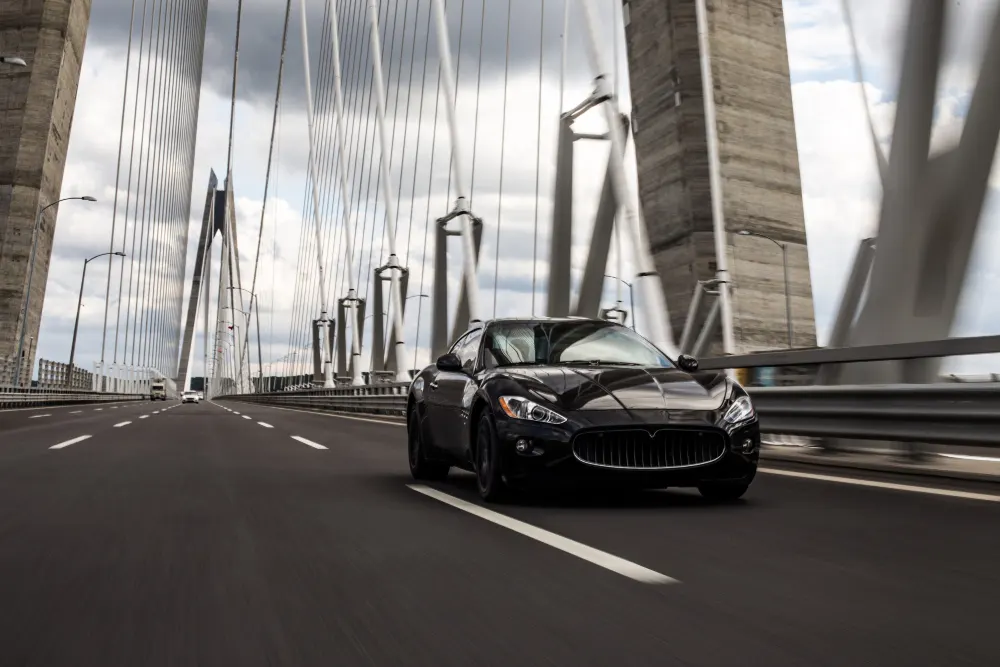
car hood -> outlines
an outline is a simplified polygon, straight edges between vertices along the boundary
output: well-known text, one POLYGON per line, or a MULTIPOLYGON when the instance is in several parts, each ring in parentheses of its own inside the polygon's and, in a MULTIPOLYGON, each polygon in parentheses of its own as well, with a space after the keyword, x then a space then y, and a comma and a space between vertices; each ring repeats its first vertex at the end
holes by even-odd
POLYGON ((506 375, 517 381, 527 390, 565 410, 664 410, 713 411, 721 408, 727 397, 729 384, 724 373, 709 371, 690 374, 674 368, 646 368, 615 366, 580 367, 536 366, 503 369, 506 375))

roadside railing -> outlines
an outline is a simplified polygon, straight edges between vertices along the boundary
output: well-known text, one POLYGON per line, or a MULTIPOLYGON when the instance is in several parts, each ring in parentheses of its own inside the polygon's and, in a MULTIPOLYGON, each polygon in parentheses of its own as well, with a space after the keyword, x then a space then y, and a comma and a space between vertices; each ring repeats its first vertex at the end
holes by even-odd
MULTIPOLYGON (((760 418, 762 431, 777 434, 815 437, 907 442, 932 442, 941 444, 983 447, 1000 447, 1000 387, 996 384, 964 384, 949 383, 929 385, 884 385, 789 387, 747 387, 760 418)), ((408 384, 389 384, 337 389, 323 389, 281 393, 225 396, 217 399, 341 412, 405 416, 408 384)))
POLYGON ((291 408, 306 408, 319 410, 354 413, 361 413, 401 417, 405 415, 407 395, 409 384, 403 383, 387 383, 344 388, 303 390, 297 391, 225 396, 215 397, 214 400, 232 400, 291 408))
POLYGON ((73 391, 62 389, 55 389, 16 387, 0 387, 0 410, 4 409, 66 405, 96 403, 119 402, 147 399, 146 394, 115 394, 86 391, 73 391))

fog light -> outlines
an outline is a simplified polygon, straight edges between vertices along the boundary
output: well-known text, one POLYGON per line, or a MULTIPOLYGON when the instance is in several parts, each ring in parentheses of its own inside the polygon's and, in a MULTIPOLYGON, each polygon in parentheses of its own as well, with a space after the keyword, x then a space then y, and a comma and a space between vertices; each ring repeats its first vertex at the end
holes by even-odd
POLYGON ((755 449, 755 442, 751 439, 745 439, 742 444, 742 452, 745 454, 751 454, 755 449))
POLYGON ((515 444, 515 448, 518 453, 523 454, 529 452, 531 448, 531 444, 525 439, 522 438, 517 440, 515 444))

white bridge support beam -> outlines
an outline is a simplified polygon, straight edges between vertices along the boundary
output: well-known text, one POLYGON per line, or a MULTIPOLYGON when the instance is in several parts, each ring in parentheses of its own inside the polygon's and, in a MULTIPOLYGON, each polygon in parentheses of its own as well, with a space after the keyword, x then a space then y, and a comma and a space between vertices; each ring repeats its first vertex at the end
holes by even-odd
MULTIPOLYGON (((460 287, 454 324, 449 336, 448 322, 449 292, 447 282, 447 239, 451 236, 460 236, 465 232, 459 231, 448 231, 447 225, 451 215, 436 221, 433 296, 432 301, 432 326, 431 341, 432 361, 445 352, 453 341, 467 329, 471 319, 468 295, 468 282, 463 280, 460 287)), ((471 218, 475 256, 478 260, 482 237, 482 221, 477 218, 471 218)))
MULTIPOLYGON (((403 301, 401 281, 407 270, 399 262, 396 250, 396 234, 397 218, 395 189, 391 180, 391 156, 388 133, 385 125, 386 105, 386 94, 382 66, 379 32, 379 0, 369 0, 370 48, 375 86, 376 104, 376 115, 380 152, 380 179, 386 216, 385 232, 388 239, 389 255, 387 263, 379 269, 380 273, 375 280, 376 287, 380 285, 381 271, 388 271, 390 284, 389 301, 393 335, 391 353, 394 358, 393 368, 396 372, 396 382, 407 382, 410 374, 406 371, 403 313, 403 301)), ((384 354, 380 351, 373 359, 372 367, 383 362, 384 354)), ((380 325, 383 311, 380 303, 376 307, 375 318, 380 325)), ((384 343, 384 337, 377 335, 374 342, 381 347, 384 343)), ((380 287, 377 294, 377 300, 381 301, 380 287)))
POLYGON ((601 105, 605 115, 611 147, 610 155, 611 165, 610 173, 616 198, 621 207, 619 222, 624 223, 629 234, 638 271, 634 284, 638 292, 650 340, 668 355, 676 357, 677 351, 670 325, 667 307, 660 278, 650 254, 648 239, 637 196, 630 185, 624 166, 625 137, 619 122, 621 114, 609 77, 610 68, 606 65, 600 45, 597 28, 597 16, 593 0, 583 0, 584 15, 587 31, 586 42, 589 61, 596 78, 595 98, 604 100, 601 105))
MULTIPOLYGON (((601 300, 617 211, 620 207, 614 189, 612 173, 613 161, 609 159, 592 231, 588 255, 575 305, 571 308, 571 240, 573 236, 574 170, 574 142, 581 139, 608 139, 604 136, 580 135, 575 133, 572 126, 575 119, 595 102, 592 98, 576 109, 563 115, 560 120, 557 150, 553 216, 550 250, 547 315, 554 318, 569 315, 592 317, 599 317, 601 313, 601 300)), ((629 125, 627 117, 622 116, 623 133, 627 134, 629 125)))
POLYGON ((481 321, 478 279, 479 236, 476 231, 477 222, 481 222, 469 209, 469 193, 466 187, 463 155, 461 149, 457 116, 457 93, 444 0, 431 0, 437 36, 440 75, 444 95, 446 115, 450 135, 451 151, 452 178, 457 195, 454 210, 438 222, 446 223, 453 218, 459 218, 463 251, 463 279, 468 316, 466 323, 460 316, 455 329, 463 331, 470 325, 481 321))
MULTIPOLYGON (((845 341, 851 346, 931 340, 950 336, 975 240, 1000 131, 1000 69, 994 66, 1000 59, 1000 8, 995 16, 959 146, 932 159, 928 159, 945 20, 945 0, 912 3, 905 47, 895 129, 889 161, 877 242, 866 299, 845 341)), ((907 360, 891 362, 846 365, 836 373, 836 382, 843 384, 934 382, 938 374, 941 360, 907 360)))

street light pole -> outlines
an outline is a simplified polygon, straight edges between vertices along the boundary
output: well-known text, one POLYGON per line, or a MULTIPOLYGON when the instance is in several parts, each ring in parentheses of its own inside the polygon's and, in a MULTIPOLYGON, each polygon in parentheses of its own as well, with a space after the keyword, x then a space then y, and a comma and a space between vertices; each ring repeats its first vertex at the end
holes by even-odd
POLYGON ((634 301, 633 286, 632 284, 617 276, 605 274, 605 277, 614 278, 629 287, 631 316, 633 321, 631 327, 634 331, 636 330, 635 321, 635 314, 634 301))
POLYGON ((90 202, 96 202, 96 198, 89 196, 71 197, 61 199, 41 208, 37 214, 33 231, 32 246, 29 261, 29 272, 20 329, 16 355, 17 361, 17 375, 15 381, 15 386, 20 386, 21 380, 22 352, 27 323, 35 258, 37 248, 38 232, 44 211, 49 208, 58 205, 61 201, 74 200, 80 200, 90 202))
POLYGON ((741 230, 736 233, 742 236, 752 236, 764 239, 770 241, 779 247, 782 253, 783 274, 786 318, 787 342, 790 350, 793 345, 793 334, 791 314, 791 300, 789 278, 789 270, 787 258, 787 243, 780 242, 766 235, 748 230, 741 230))
POLYGON ((69 359, 66 383, 68 387, 72 387, 72 379, 74 366, 75 352, 82 301, 83 292, 87 267, 90 262, 101 257, 110 255, 115 256, 125 257, 125 254, 121 252, 107 252, 95 256, 85 260, 81 280, 80 289, 72 339, 71 349, 69 359))

